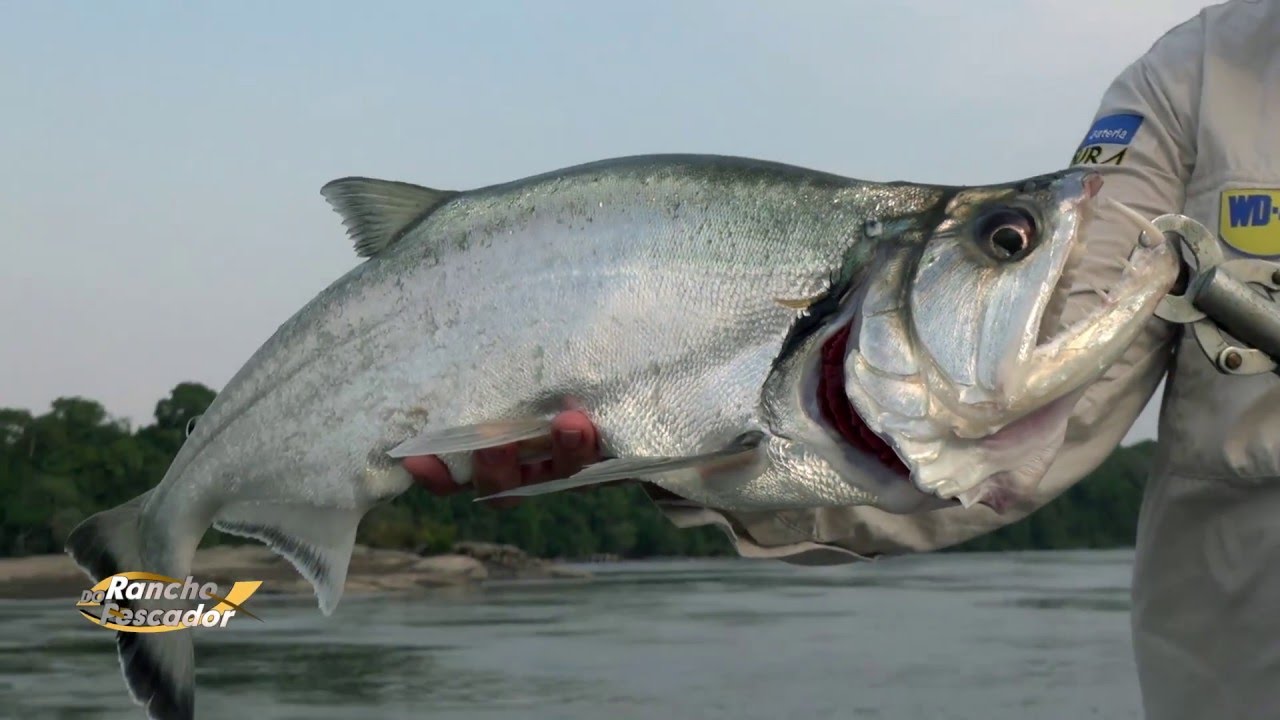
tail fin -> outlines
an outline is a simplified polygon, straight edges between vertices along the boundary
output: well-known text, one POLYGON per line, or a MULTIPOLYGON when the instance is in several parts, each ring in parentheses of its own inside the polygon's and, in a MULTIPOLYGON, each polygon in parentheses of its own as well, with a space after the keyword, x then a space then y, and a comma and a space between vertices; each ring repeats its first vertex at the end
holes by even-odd
MULTIPOLYGON (((123 675, 134 700, 145 707, 151 720, 191 720, 194 716, 194 657, 190 631, 152 633, 117 632, 117 647, 123 675)), ((64 547, 73 560, 96 582, 117 573, 135 570, 160 572, 164 570, 145 566, 139 524, 142 508, 149 493, 145 493, 119 506, 96 514, 83 521, 70 534, 64 547)))

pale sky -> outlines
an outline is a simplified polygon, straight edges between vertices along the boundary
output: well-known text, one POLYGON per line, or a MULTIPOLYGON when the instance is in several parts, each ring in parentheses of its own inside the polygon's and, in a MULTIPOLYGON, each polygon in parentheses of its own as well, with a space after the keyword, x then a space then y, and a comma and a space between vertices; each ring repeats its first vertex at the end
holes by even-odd
MULTIPOLYGON (((346 175, 368 175, 451 189, 467 189, 606 157, 655 152, 722 153, 785 162, 867 179, 970 184, 1006 181, 1062 167, 1068 162, 1110 80, 1165 32, 1204 5, 1186 0, 987 0, 772 2, 690 0, 662 2, 326 2, 108 3, 0 1, 0 238, 0 405, 43 411, 57 395, 82 395, 102 401, 110 412, 142 424, 172 385, 190 379, 220 389, 256 348, 301 305, 357 262, 339 219, 317 192, 326 181, 346 175)), ((1148 437, 1155 431, 1150 407, 1129 437, 1148 437)))

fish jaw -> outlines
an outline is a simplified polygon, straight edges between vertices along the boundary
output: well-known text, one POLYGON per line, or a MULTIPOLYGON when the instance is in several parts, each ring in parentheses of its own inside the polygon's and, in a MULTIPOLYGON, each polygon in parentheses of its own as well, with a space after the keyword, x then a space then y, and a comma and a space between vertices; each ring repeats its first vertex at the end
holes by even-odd
POLYGON ((1097 289, 1103 299, 1093 311, 1035 346, 1027 359, 1012 368, 1013 386, 1019 390, 1007 397, 1007 406, 1015 413, 1028 412, 1044 404, 1045 400, 1071 391, 1094 380, 1123 354, 1152 316, 1157 305, 1175 283, 1178 273, 1178 255, 1168 242, 1160 242, 1152 247, 1137 245, 1126 260, 1121 279, 1109 289, 1097 289))
POLYGON ((1127 259, 1121 278, 1108 289, 1096 288, 1102 299, 1090 313, 1038 342, 1027 356, 1011 367, 1009 390, 998 405, 978 405, 964 426, 973 437, 962 437, 953 431, 935 461, 912 468, 916 484, 940 497, 954 497, 967 505, 980 501, 999 509, 1034 490, 1063 442, 1072 410, 1086 389, 1123 355, 1154 313, 1157 304, 1177 280, 1178 256, 1169 243, 1161 241, 1149 247, 1138 243, 1127 259), (974 426, 987 428, 986 433, 973 433, 974 426))
POLYGON ((1034 193, 1014 193, 988 198, 976 193, 957 201, 956 217, 937 228, 907 275, 904 290, 909 332, 934 397, 953 410, 958 432, 976 437, 993 432, 1024 393, 1022 384, 1027 365, 1035 355, 1046 310, 1091 212, 1100 183, 1097 173, 1061 175, 1034 193), (1033 244, 1023 256, 1002 261, 982 256, 976 236, 992 233, 984 227, 998 224, 1003 216, 1024 224, 1033 244), (990 418, 984 417, 983 409, 991 409, 990 418))
MULTIPOLYGON (((824 339, 826 350, 843 342, 843 392, 848 404, 842 415, 829 410, 840 401, 814 389, 820 398, 811 420, 876 462, 887 472, 858 478, 878 495, 877 507, 890 512, 911 513, 942 506, 984 504, 1001 513, 1031 493, 1047 471, 1064 440, 1070 415, 1086 387, 1117 360, 1145 325, 1177 276, 1177 256, 1166 242, 1137 245, 1120 280, 1100 294, 1104 299, 1086 316, 1064 328, 1059 321, 1064 296, 1072 289, 1069 264, 1080 255, 1080 239, 1093 215, 1100 182, 1093 174, 1060 173, 1041 190, 1049 195, 1047 230, 1038 248, 1002 277, 978 264, 970 288, 958 292, 953 276, 967 271, 955 261, 946 269, 942 253, 925 247, 914 260, 902 253, 884 260, 851 301, 856 307, 824 339), (938 297, 927 297, 931 279, 949 290, 938 297), (964 309, 963 303, 982 303, 976 311, 964 309)), ((820 365, 809 372, 819 377, 832 374, 820 365)))

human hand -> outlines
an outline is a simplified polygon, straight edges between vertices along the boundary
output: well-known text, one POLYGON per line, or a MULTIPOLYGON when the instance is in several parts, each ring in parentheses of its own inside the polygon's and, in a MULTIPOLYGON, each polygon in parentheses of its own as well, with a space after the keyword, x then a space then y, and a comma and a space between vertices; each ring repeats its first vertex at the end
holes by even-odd
MULTIPOLYGON (((472 485, 478 495, 484 496, 523 486, 571 476, 586 465, 599 461, 598 434, 585 413, 575 410, 560 412, 553 420, 551 437, 489 448, 474 452, 472 485), (531 462, 521 458, 534 458, 531 462), (549 445, 550 457, 546 457, 549 445)), ((405 457, 402 462, 405 468, 421 486, 434 495, 447 496, 464 490, 466 486, 457 484, 452 478, 448 467, 435 455, 405 457)), ((509 508, 519 504, 521 498, 512 497, 489 501, 496 508, 509 508)))

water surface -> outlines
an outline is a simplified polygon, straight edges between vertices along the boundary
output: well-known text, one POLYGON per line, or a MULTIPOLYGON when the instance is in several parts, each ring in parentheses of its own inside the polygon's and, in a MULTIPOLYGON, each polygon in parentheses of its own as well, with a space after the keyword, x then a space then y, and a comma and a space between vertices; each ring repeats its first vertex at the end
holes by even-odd
MULTIPOLYGON (((333 617, 324 618, 310 601, 254 597, 248 607, 265 622, 242 621, 226 629, 197 630, 198 718, 266 719, 488 719, 723 718, 737 720, 791 718, 1138 719, 1140 712, 1128 630, 1128 588, 1131 552, 924 555, 882 563, 819 568, 796 567, 773 561, 664 561, 591 566, 595 581, 494 585, 470 591, 439 591, 412 598, 347 597, 333 617)), ((141 718, 123 689, 111 634, 82 620, 68 601, 0 602, 0 714, 20 718, 141 718)))

